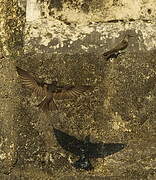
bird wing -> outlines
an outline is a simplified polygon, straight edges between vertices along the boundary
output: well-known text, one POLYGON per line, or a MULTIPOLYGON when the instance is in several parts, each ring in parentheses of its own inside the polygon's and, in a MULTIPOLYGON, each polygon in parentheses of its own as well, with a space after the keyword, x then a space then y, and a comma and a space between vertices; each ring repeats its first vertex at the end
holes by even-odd
POLYGON ((59 99, 68 99, 74 97, 76 97, 80 95, 83 95, 85 91, 92 89, 92 87, 88 85, 78 86, 80 87, 65 85, 67 86, 57 86, 57 90, 53 95, 54 98, 59 99))
POLYGON ((54 128, 54 133, 58 142, 62 148, 78 156, 82 155, 81 147, 85 146, 84 145, 84 142, 79 140, 73 136, 71 136, 59 130, 54 128))
POLYGON ((127 48, 128 44, 128 40, 127 42, 124 38, 117 46, 116 44, 116 48, 115 46, 114 51, 118 51, 123 50, 126 48, 127 48))
POLYGON ((35 78, 32 76, 26 71, 18 67, 16 67, 17 72, 20 77, 21 77, 23 84, 27 87, 32 89, 39 95, 45 95, 45 90, 44 92, 43 86, 44 84, 37 81, 36 78, 35 78))
POLYGON ((88 158, 102 158, 115 153, 123 149, 126 145, 121 143, 88 143, 87 152, 88 158))
POLYGON ((121 50, 125 49, 128 45, 128 41, 125 40, 125 36, 122 40, 111 49, 110 50, 105 52, 103 55, 106 56, 116 53, 121 50))

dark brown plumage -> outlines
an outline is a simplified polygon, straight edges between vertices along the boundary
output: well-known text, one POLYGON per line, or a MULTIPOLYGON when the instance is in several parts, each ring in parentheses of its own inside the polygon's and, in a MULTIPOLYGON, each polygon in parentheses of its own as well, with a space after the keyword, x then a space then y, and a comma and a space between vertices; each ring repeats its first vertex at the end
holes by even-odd
POLYGON ((54 81, 50 84, 42 82, 41 82, 31 75, 26 71, 18 67, 16 67, 17 72, 21 78, 22 80, 24 85, 29 88, 33 89, 35 93, 40 96, 44 96, 45 97, 41 103, 37 105, 40 108, 44 111, 53 110, 51 111, 56 110, 58 109, 54 99, 68 99, 74 97, 76 97, 82 94, 86 91, 90 89, 92 89, 92 87, 87 85, 80 86, 78 87, 70 85, 62 86, 57 85, 57 81, 54 81))
POLYGON ((125 34, 123 38, 110 50, 105 52, 103 55, 108 61, 109 58, 113 58, 116 57, 120 54, 122 50, 126 49, 128 47, 128 43, 129 37, 131 37, 133 36, 129 34, 125 34))

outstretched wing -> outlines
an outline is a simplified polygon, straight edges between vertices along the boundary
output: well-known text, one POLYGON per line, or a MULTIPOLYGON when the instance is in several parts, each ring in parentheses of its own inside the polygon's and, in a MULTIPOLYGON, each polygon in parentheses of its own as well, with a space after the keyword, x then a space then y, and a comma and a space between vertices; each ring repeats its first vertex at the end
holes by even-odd
POLYGON ((61 147, 67 151, 68 151, 78 156, 82 155, 81 147, 85 146, 84 145, 84 142, 79 140, 73 136, 71 136, 57 129, 53 128, 54 132, 55 135, 57 140, 61 147))
POLYGON ((76 97, 80 95, 83 95, 85 91, 86 92, 88 90, 94 89, 93 88, 93 87, 88 85, 78 86, 80 87, 72 86, 66 85, 68 86, 57 86, 57 90, 53 95, 54 98, 59 99, 68 99, 74 97, 76 97))
POLYGON ((102 158, 115 153, 123 149, 126 145, 121 143, 88 143, 87 152, 88 159, 89 158, 102 158))
POLYGON ((43 86, 44 84, 39 82, 32 76, 26 71, 18 67, 16 67, 17 72, 20 77, 21 77, 23 84, 27 87, 32 89, 39 95, 45 95, 45 90, 44 92, 43 86))

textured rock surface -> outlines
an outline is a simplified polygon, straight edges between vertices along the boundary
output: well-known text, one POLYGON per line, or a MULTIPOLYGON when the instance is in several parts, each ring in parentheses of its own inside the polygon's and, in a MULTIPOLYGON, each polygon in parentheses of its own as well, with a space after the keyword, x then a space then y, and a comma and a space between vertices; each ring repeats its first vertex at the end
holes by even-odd
MULTIPOLYGON (((156 7, 156 2, 153 0, 146 0, 142 1, 136 0, 85 0, 27 0, 27 5, 31 5, 31 6, 35 12, 37 18, 43 17, 48 19, 54 17, 59 20, 64 22, 75 23, 80 23, 85 24, 89 22, 99 22, 123 20, 127 21, 130 20, 136 20, 140 19, 145 20, 154 20, 156 15, 155 11, 156 7), (38 7, 39 11, 37 9, 38 7), (35 3, 38 2, 40 3, 35 3)), ((28 11, 28 15, 32 12, 29 8, 28 11)), ((31 20, 32 17, 28 16, 28 20, 31 20)))
POLYGON ((1 90, 0 97, 1 103, 0 114, 1 118, 0 147, 0 179, 59 179, 63 180, 72 179, 155 179, 155 156, 156 148, 155 137, 156 127, 155 123, 156 109, 156 87, 155 83, 156 77, 156 67, 155 48, 156 40, 155 31, 156 25, 153 19, 156 17, 155 12, 155 1, 125 1, 119 0, 109 1, 79 0, 75 1, 69 0, 65 1, 57 0, 45 1, 29 0, 25 1, 3 1, 1 8, 1 31, 0 35, 1 39, 0 47, 1 51, 0 68, 1 90), (93 92, 89 93, 85 96, 70 100, 58 101, 60 111, 44 113, 38 110, 35 105, 39 103, 42 98, 36 98, 35 94, 30 90, 25 89, 15 72, 15 64, 29 71, 33 74, 48 81, 58 79, 61 84, 89 84, 96 87, 93 92), (82 139, 90 133, 92 141, 115 142, 121 142, 129 145, 120 152, 103 159, 91 160, 95 170, 90 172, 76 170, 71 166, 70 162, 75 160, 76 157, 65 151, 58 145, 52 131, 53 126, 70 134, 82 139), (110 49, 121 38, 127 30, 135 36, 130 38, 128 47, 123 54, 114 59, 107 61, 102 57, 102 53, 110 49), (26 23, 24 23, 25 17, 25 7, 27 7, 26 14, 26 23), (31 11, 34 7, 37 12, 31 11))

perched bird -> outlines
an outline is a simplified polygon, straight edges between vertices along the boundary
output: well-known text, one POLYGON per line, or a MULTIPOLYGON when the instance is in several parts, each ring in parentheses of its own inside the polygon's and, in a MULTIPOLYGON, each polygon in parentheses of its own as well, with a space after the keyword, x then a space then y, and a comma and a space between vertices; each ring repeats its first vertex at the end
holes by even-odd
POLYGON ((90 141, 90 137, 88 136, 83 140, 85 141, 79 140, 73 136, 71 136, 57 129, 53 128, 56 138, 61 147, 67 151, 68 151, 80 157, 79 160, 78 160, 74 163, 73 164, 74 167, 79 169, 90 170, 94 169, 89 159, 92 158, 103 158, 107 156, 117 152, 121 150, 126 146, 125 144, 117 143, 101 143, 103 142, 95 143, 91 143, 90 141))
POLYGON ((133 35, 127 34, 125 34, 123 38, 117 43, 116 44, 111 50, 105 52, 103 55, 107 60, 111 58, 117 58, 118 55, 121 54, 122 50, 126 49, 128 46, 129 38, 132 37, 133 37, 133 35))
POLYGON ((88 85, 84 85, 76 87, 77 86, 69 85, 61 86, 57 85, 57 81, 52 81, 52 83, 50 84, 37 80, 36 78, 31 75, 26 71, 18 67, 16 67, 17 72, 19 76, 20 76, 22 80, 24 85, 28 88, 30 88, 36 92, 36 94, 40 96, 44 96, 44 98, 41 103, 36 106, 40 108, 44 111, 53 110, 51 111, 58 110, 58 108, 56 104, 54 99, 68 99, 74 97, 76 97, 82 94, 86 91, 92 89, 92 87, 88 85))

